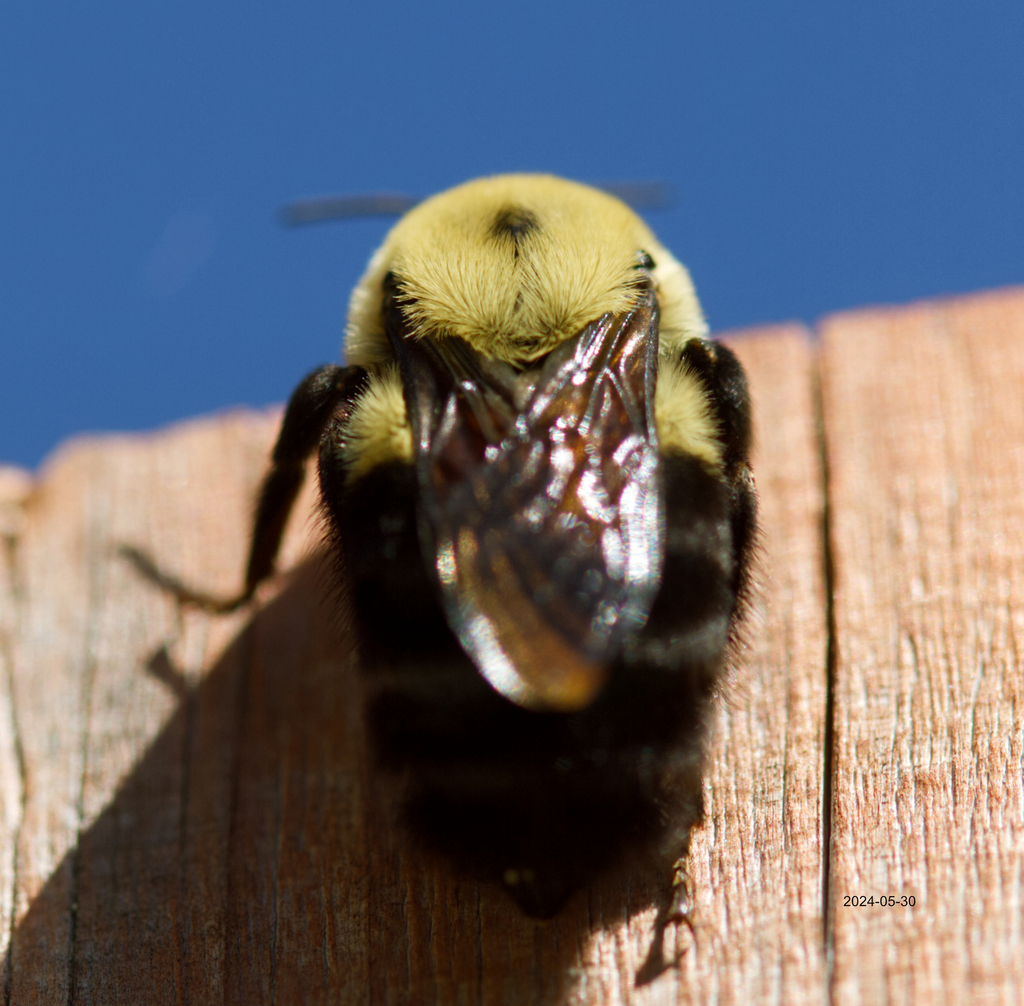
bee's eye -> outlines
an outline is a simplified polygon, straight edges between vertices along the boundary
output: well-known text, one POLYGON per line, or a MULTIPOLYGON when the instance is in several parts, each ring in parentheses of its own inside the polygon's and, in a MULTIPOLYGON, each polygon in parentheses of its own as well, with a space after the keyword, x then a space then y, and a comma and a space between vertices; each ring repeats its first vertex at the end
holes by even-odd
POLYGON ((639 270, 641 269, 649 271, 654 269, 656 267, 653 259, 647 251, 643 250, 639 250, 637 253, 638 263, 634 268, 639 270))

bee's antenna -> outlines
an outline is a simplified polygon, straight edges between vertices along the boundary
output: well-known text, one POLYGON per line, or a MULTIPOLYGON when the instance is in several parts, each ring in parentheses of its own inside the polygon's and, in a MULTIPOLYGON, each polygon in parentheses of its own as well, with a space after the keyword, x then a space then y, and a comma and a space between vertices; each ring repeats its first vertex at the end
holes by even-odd
POLYGON ((670 209, 678 203, 678 195, 674 186, 664 181, 626 181, 622 182, 609 181, 592 183, 594 187, 616 197, 637 211, 658 211, 670 209))
POLYGON ((405 194, 395 193, 371 193, 373 194, 316 197, 294 201, 286 204, 279 210, 279 220, 282 225, 291 227, 343 219, 379 216, 399 216, 418 204, 422 199, 405 194))

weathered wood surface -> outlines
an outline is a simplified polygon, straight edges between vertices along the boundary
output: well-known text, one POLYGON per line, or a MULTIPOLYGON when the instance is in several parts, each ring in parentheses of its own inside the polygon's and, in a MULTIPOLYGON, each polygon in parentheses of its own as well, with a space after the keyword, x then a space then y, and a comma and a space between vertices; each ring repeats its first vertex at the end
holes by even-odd
POLYGON ((890 312, 865 312, 836 317, 824 323, 823 390, 835 580, 834 803, 830 873, 835 1001, 874 1003, 889 998, 925 1002, 1024 1002, 1024 665, 1024 295, 1020 290, 890 312), (913 909, 843 908, 844 894, 914 894, 913 909))
POLYGON ((289 531, 281 576, 263 590, 256 608, 219 620, 178 608, 117 555, 121 543, 142 547, 187 581, 227 594, 239 583, 252 500, 279 415, 236 412, 146 436, 85 438, 62 447, 34 481, 0 468, 0 911, 7 1003, 703 1003, 1024 1002, 1024 817, 1020 638, 1024 613, 1024 292, 1013 291, 897 310, 848 314, 824 322, 821 351, 797 328, 737 335, 758 403, 757 476, 763 504, 765 584, 743 665, 714 725, 706 783, 707 819, 692 838, 693 926, 654 927, 664 881, 641 863, 603 878, 547 925, 526 920, 501 891, 477 885, 404 840, 390 796, 365 759, 355 661, 319 553, 310 491, 289 531), (846 894, 915 896, 915 908, 843 907, 846 894), (829 554, 826 550, 822 444, 827 448, 829 554))

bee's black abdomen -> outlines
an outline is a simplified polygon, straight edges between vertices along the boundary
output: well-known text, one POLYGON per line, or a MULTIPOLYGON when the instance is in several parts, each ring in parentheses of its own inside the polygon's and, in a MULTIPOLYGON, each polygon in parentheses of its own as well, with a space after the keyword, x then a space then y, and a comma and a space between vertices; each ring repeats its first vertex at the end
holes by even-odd
POLYGON ((638 663, 648 663, 690 677, 697 695, 704 695, 720 667, 736 602, 734 585, 737 562, 732 523, 732 505, 730 489, 699 460, 690 456, 676 456, 663 459, 661 467, 665 494, 666 540, 662 585, 638 644, 638 663))
POLYGON ((448 627, 422 557, 417 531, 415 472, 397 461, 380 467, 352 485, 346 484, 339 451, 343 430, 328 432, 320 455, 325 504, 341 548, 359 634, 368 693, 367 719, 372 746, 381 765, 401 772, 411 781, 405 807, 408 825, 426 844, 454 857, 482 877, 502 884, 529 915, 548 917, 627 847, 654 847, 669 818, 689 824, 700 814, 699 768, 703 718, 727 640, 733 600, 729 585, 734 572, 728 490, 692 458, 671 459, 664 465, 669 528, 664 586, 637 648, 622 658, 595 704, 577 713, 537 712, 514 705, 487 685, 448 627), (666 800, 664 781, 668 773, 686 776, 692 785, 666 800))
POLYGON ((475 868, 479 876, 492 882, 501 883, 526 914, 536 918, 552 918, 575 891, 585 886, 626 847, 641 846, 661 830, 660 809, 648 794, 632 789, 617 793, 604 786, 602 794, 582 795, 568 782, 560 788, 549 787, 533 792, 523 789, 467 798, 423 788, 414 794, 407 807, 407 821, 419 836, 443 853, 475 868))

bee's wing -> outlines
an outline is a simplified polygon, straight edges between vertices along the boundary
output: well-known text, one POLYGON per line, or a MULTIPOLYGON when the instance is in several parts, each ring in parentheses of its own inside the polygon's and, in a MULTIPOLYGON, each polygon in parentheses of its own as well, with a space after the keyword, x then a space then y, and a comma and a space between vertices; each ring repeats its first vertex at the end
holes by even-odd
POLYGON ((596 698, 624 641, 643 626, 660 584, 664 530, 653 407, 657 360, 658 312, 654 294, 645 290, 628 314, 602 317, 551 353, 539 370, 522 373, 483 358, 458 339, 418 340, 401 331, 401 312, 392 304, 387 323, 401 362, 414 435, 421 496, 421 536, 428 561, 436 570, 449 623, 485 678, 503 695, 525 707, 561 710, 583 709, 596 698))

